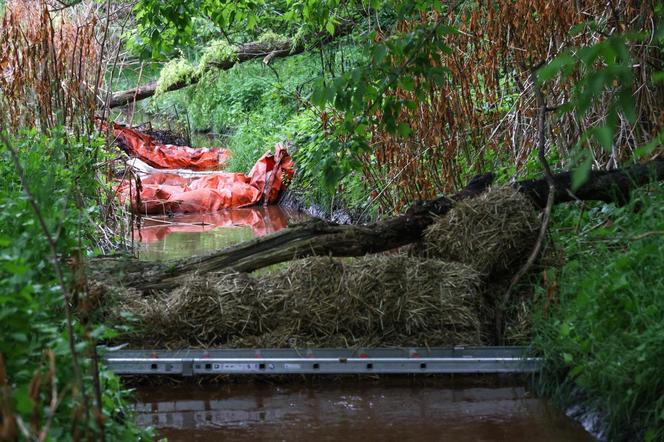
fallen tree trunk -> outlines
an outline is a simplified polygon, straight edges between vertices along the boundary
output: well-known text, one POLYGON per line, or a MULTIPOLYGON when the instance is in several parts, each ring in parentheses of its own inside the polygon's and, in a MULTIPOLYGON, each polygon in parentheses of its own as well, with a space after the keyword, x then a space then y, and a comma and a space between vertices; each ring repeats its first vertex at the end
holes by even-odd
MULTIPOLYGON (((229 69, 236 64, 246 61, 270 56, 270 58, 283 57, 300 53, 304 51, 304 45, 301 44, 291 48, 290 43, 272 43, 251 42, 237 46, 236 57, 222 62, 213 64, 214 68, 225 70, 229 69)), ((132 103, 134 100, 139 101, 154 95, 158 86, 158 80, 156 80, 132 89, 117 92, 112 95, 109 102, 109 108, 118 107, 132 103)), ((174 91, 195 84, 202 78, 202 74, 196 73, 190 80, 177 82, 170 85, 166 88, 166 91, 174 91)))
MULTIPOLYGON (((451 197, 444 197, 416 204, 403 215, 365 226, 339 225, 319 220, 314 220, 290 227, 279 232, 205 255, 176 261, 167 265, 133 262, 124 269, 123 284, 143 290, 161 290, 174 288, 195 272, 204 273, 232 268, 238 271, 248 272, 286 261, 315 255, 345 257, 358 256, 390 250, 418 241, 426 228, 439 216, 446 214, 457 201, 479 195, 489 187, 493 180, 493 174, 489 173, 474 178, 463 191, 451 197)), ((571 174, 567 172, 554 175, 555 189, 554 204, 578 200, 589 201, 596 200, 623 204, 629 200, 631 190, 664 178, 664 158, 611 171, 595 171, 590 173, 587 182, 575 192, 571 192, 571 174)), ((544 207, 548 194, 548 186, 545 179, 533 179, 518 182, 513 185, 519 192, 525 193, 538 207, 544 207)))
MULTIPOLYGON (((238 45, 235 49, 235 57, 233 57, 221 62, 212 63, 210 67, 222 70, 228 70, 236 64, 255 59, 263 58, 266 65, 274 58, 281 58, 301 53, 305 50, 305 46, 303 42, 299 42, 293 46, 290 42, 274 41, 263 42, 259 41, 255 41, 238 45)), ((139 101, 150 97, 154 95, 158 85, 158 81, 153 81, 132 89, 116 92, 112 94, 108 106, 110 108, 131 104, 134 100, 139 101)), ((170 85, 166 88, 166 91, 174 91, 198 83, 202 77, 204 73, 196 73, 190 80, 177 82, 170 85)), ((350 27, 339 27, 336 37, 347 34, 350 29, 350 27)), ((332 35, 326 34, 321 40, 319 44, 325 44, 332 40, 332 35)))

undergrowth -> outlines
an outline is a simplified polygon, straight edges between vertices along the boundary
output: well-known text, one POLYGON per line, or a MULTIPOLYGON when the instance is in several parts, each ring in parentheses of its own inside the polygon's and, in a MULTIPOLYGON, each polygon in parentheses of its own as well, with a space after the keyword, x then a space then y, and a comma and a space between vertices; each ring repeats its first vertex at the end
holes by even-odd
POLYGON ((664 185, 654 185, 648 190, 639 191, 631 203, 624 207, 602 204, 593 205, 580 214, 578 206, 557 209, 555 238, 565 249, 568 261, 559 272, 550 272, 549 281, 556 279, 560 287, 557 297, 552 290, 540 290, 540 308, 536 310, 534 345, 544 354, 546 362, 541 385, 542 392, 552 397, 562 405, 568 405, 571 398, 581 397, 585 406, 602 411, 607 417, 609 440, 664 440, 664 324, 664 223, 664 185))
MULTIPOLYGON (((145 435, 130 419, 131 414, 126 404, 127 391, 123 390, 118 377, 102 369, 99 373, 102 415, 94 419, 94 400, 90 350, 96 340, 110 337, 113 332, 102 325, 84 324, 74 319, 73 324, 76 340, 76 349, 86 391, 82 392, 76 378, 65 325, 63 290, 53 267, 51 249, 23 188, 7 148, 0 142, 0 293, 0 369, 4 370, 0 382, 0 428, 4 429, 0 438, 36 440, 38 432, 43 432, 43 440, 63 441, 84 438, 95 441, 100 434, 97 422, 103 422, 107 440, 137 440, 145 435), (26 426, 19 432, 10 425, 10 416, 17 416, 26 426)), ((53 238, 66 284, 75 287, 82 282, 75 276, 81 268, 81 261, 95 249, 95 226, 99 222, 98 190, 94 167, 96 152, 101 146, 100 142, 72 139, 59 129, 45 137, 33 129, 14 137, 12 143, 16 151, 32 195, 53 238)))

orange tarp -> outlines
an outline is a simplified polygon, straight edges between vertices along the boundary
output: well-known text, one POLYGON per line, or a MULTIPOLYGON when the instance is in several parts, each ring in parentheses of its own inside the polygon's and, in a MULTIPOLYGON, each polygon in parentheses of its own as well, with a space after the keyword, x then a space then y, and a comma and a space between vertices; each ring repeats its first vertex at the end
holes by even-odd
MULTIPOLYGON (((117 142, 132 157, 138 158, 153 167, 163 169, 187 169, 196 171, 219 170, 227 162, 230 155, 228 150, 221 148, 196 148, 159 143, 156 139, 148 135, 126 127, 113 123, 113 132, 117 142)), ((102 128, 105 128, 105 124, 101 123, 102 128)))
POLYGON ((277 143, 275 155, 269 152, 259 159, 249 174, 220 172, 196 178, 187 178, 169 172, 153 174, 141 180, 139 198, 137 199, 136 186, 126 181, 122 182, 117 189, 121 199, 130 201, 133 211, 148 214, 193 213, 209 213, 228 208, 246 207, 260 203, 269 204, 276 202, 280 193, 293 176, 294 164, 285 148, 277 143))

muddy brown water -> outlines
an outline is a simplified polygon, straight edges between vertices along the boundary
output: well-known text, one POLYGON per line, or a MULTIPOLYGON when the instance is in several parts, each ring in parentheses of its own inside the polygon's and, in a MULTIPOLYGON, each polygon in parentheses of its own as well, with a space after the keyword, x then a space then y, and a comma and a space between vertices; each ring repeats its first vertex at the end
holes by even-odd
POLYGON ((138 389, 137 420, 141 426, 154 428, 158 436, 172 441, 299 440, 334 441, 414 440, 419 441, 516 441, 573 442, 594 440, 579 424, 563 415, 545 400, 532 397, 521 383, 497 377, 474 377, 458 379, 448 377, 410 378, 399 377, 376 380, 358 378, 352 381, 326 380, 272 384, 254 383, 142 387, 138 389))
MULTIPOLYGON (((544 399, 531 397, 524 382, 512 377, 487 376, 475 377, 399 377, 341 379, 337 378, 307 379, 295 377, 289 382, 270 383, 247 381, 226 384, 142 385, 137 388, 136 419, 141 426, 154 428, 158 436, 173 441, 295 440, 338 441, 408 440, 425 441, 517 441, 572 442, 594 440, 580 425, 553 407, 544 399)), ((213 214, 180 215, 145 219, 140 231, 134 231, 135 239, 140 242, 140 257, 147 260, 162 260, 186 257, 230 246, 242 241, 281 230, 290 224, 304 220, 307 216, 272 205, 268 207, 229 210, 213 214)))

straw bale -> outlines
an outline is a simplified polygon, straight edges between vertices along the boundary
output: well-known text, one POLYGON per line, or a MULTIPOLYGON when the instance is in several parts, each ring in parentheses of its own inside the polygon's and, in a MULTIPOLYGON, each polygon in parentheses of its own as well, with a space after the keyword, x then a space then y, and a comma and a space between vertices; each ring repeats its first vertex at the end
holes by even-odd
POLYGON ((504 273, 512 269, 515 264, 523 260, 530 252, 536 240, 540 224, 537 211, 530 201, 513 188, 502 187, 492 189, 478 197, 458 202, 453 209, 426 229, 420 253, 425 256, 450 261, 462 262, 471 266, 485 276, 504 273))
POLYGON ((466 265, 404 256, 371 256, 357 259, 339 260, 328 258, 310 258, 293 262, 287 269, 259 278, 239 273, 226 273, 193 277, 179 288, 169 293, 124 303, 122 308, 131 311, 138 321, 134 328, 133 341, 142 345, 189 346, 243 346, 270 347, 339 346, 343 347, 380 346, 480 344, 480 321, 478 317, 481 281, 477 272, 466 265))

